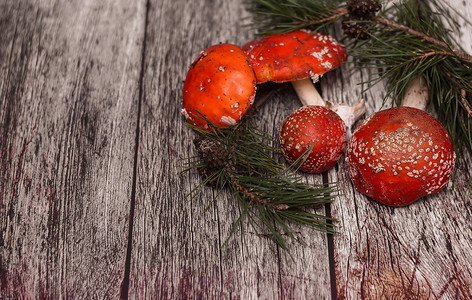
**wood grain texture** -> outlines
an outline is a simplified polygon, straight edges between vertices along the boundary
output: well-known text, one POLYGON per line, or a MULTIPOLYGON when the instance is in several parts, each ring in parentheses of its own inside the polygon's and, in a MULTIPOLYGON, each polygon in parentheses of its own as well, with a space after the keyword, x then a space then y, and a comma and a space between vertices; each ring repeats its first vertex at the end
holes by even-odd
MULTIPOLYGON (((299 241, 287 239, 288 243, 289 251, 279 250, 280 264, 279 270, 280 274, 280 299, 327 299, 331 297, 331 291, 330 270, 328 250, 328 235, 305 227, 297 226, 293 226, 294 231, 298 234, 299 241)), ((284 119, 301 106, 300 102, 290 84, 284 84, 282 90, 277 93, 276 96, 263 106, 260 112, 258 112, 260 127, 277 139, 284 119)), ((323 184, 323 174, 303 174, 306 184, 323 184)), ((325 207, 317 209, 318 213, 325 214, 325 207)), ((279 162, 286 163, 283 157, 279 157, 279 162)), ((273 146, 280 147, 277 141, 273 146)))
MULTIPOLYGON (((359 298, 470 299, 472 287, 472 197, 470 186, 472 160, 469 155, 458 165, 454 184, 439 194, 427 197, 408 207, 392 209, 375 202, 356 192, 345 171, 344 156, 336 167, 323 175, 303 175, 308 183, 339 181, 345 193, 327 209, 339 220, 340 234, 334 237, 302 227, 295 228, 304 243, 289 242, 290 256, 265 237, 247 227, 243 235, 239 229, 227 242, 233 224, 239 216, 239 209, 232 194, 224 193, 211 205, 215 192, 209 187, 191 201, 184 198, 202 180, 196 172, 180 174, 181 159, 196 155, 192 142, 195 135, 180 115, 183 82, 191 62, 201 51, 214 44, 226 42, 242 45, 256 36, 248 25, 251 16, 245 0, 163 0, 115 1, 9 0, 0 3, 0 298, 95 299, 99 298, 168 299, 202 298, 207 299, 355 299, 359 298)), ((321 92, 325 98, 334 102, 355 103, 361 97, 366 98, 369 114, 380 109, 385 90, 384 82, 365 92, 359 83, 373 78, 375 74, 346 65, 322 77, 320 82, 321 92)), ((286 84, 258 110, 255 120, 261 129, 276 137, 284 118, 300 105, 290 85, 286 84)), ((472 52, 471 25, 461 21, 463 26, 458 37, 466 51, 472 52)), ((472 19, 472 4, 461 0, 447 0, 467 19, 472 19)))
POLYGON ((237 217, 236 208, 227 197, 223 197, 204 214, 204 210, 214 196, 212 189, 205 189, 200 196, 191 201, 185 199, 185 195, 201 181, 196 173, 180 175, 179 159, 195 155, 192 142, 195 135, 184 123, 184 119, 180 112, 183 82, 191 62, 203 50, 219 42, 241 43, 249 38, 249 31, 245 30, 241 18, 248 15, 241 1, 214 1, 210 4, 206 1, 150 1, 145 60, 144 92, 140 138, 137 197, 131 273, 130 296, 134 298, 185 298, 189 297, 218 298, 239 295, 243 298, 252 298, 268 291, 277 295, 278 273, 278 260, 268 248, 266 241, 250 235, 241 238, 220 251, 229 230, 229 226, 237 217))
MULTIPOLYGON (((205 1, 196 1, 189 3, 182 1, 152 1, 150 5, 145 57, 144 95, 140 139, 137 199, 132 261, 130 297, 138 298, 142 296, 150 298, 209 297, 234 297, 243 299, 264 298, 268 299, 295 296, 319 295, 324 298, 330 293, 329 282, 329 266, 327 260, 326 236, 317 232, 303 233, 307 238, 309 247, 293 246, 295 260, 302 259, 307 261, 300 264, 284 263, 290 259, 265 238, 249 230, 242 236, 238 230, 225 247, 221 248, 229 235, 233 224, 239 216, 239 210, 232 195, 224 194, 203 214, 214 195, 212 189, 205 189, 202 194, 190 202, 183 196, 202 181, 196 173, 179 175, 178 159, 195 155, 192 143, 194 133, 184 125, 184 118, 180 115, 183 81, 193 59, 203 50, 216 43, 225 42, 241 45, 254 38, 253 32, 244 26, 248 14, 242 1, 213 1, 211 11, 205 1)), ((275 135, 283 119, 292 110, 299 105, 292 91, 280 95, 258 113, 258 121, 262 129, 275 135)))
POLYGON ((1 130, 0 246, 1 298, 112 298, 118 296, 123 276, 128 234, 128 220, 134 157, 141 48, 144 35, 144 9, 142 2, 114 1, 2 1, 0 12, 2 43, 0 52, 1 81, 0 100, 1 130))

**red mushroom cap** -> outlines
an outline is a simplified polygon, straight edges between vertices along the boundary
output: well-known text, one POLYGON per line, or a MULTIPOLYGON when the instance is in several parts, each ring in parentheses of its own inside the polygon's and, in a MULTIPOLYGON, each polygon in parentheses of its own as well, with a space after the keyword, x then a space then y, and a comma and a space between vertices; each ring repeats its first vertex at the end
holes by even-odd
POLYGON ((326 36, 316 32, 311 32, 303 30, 282 34, 276 34, 263 37, 245 44, 242 48, 247 54, 256 73, 257 83, 263 83, 268 81, 279 82, 286 82, 313 77, 320 76, 326 72, 336 68, 346 61, 347 57, 347 53, 343 46, 330 36, 326 36))
POLYGON ((454 148, 450 137, 441 123, 424 111, 414 108, 402 106, 381 111, 375 114, 365 121, 358 127, 349 141, 346 152, 346 162, 349 175, 357 190, 370 197, 384 204, 392 206, 405 206, 424 196, 438 192, 445 187, 452 173, 455 159, 454 148))
POLYGON ((227 44, 221 44, 212 46, 200 54, 191 65, 185 81, 183 93, 183 112, 186 117, 205 129, 208 128, 207 122, 198 117, 200 112, 210 121, 220 126, 228 126, 237 124, 251 106, 254 100, 256 89, 256 81, 254 72, 248 61, 247 57, 243 50, 235 45, 227 44))
POLYGON ((320 173, 333 167, 339 159, 345 149, 346 143, 346 128, 344 123, 340 117, 334 112, 326 107, 318 106, 303 106, 286 118, 281 129, 280 136, 280 142, 283 153, 286 158, 290 163, 294 163, 303 155, 307 152, 307 158, 303 157, 304 161, 299 167, 299 170, 311 173, 320 173), (306 151, 312 147, 311 153, 306 151))

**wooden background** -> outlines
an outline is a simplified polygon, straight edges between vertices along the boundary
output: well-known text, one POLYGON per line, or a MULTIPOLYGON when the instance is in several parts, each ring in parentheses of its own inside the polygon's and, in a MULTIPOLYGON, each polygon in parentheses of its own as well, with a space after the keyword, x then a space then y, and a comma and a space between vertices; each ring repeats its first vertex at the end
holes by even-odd
MULTIPOLYGON (((195 133, 186 127, 180 113, 183 81, 191 61, 203 50, 216 43, 227 42, 242 45, 256 36, 248 25, 251 16, 245 0, 104 0, 62 1, 4 0, 0 4, 0 298, 13 299, 57 298, 100 299, 118 298, 157 299, 189 298, 292 299, 367 298, 472 299, 471 159, 468 155, 458 166, 454 184, 439 194, 427 197, 406 208, 390 208, 372 201, 355 191, 345 171, 344 156, 336 168, 324 174, 306 176, 308 182, 339 181, 346 194, 327 208, 339 221, 341 235, 334 237, 304 228, 297 228, 305 243, 292 242, 289 247, 292 258, 264 237, 250 231, 243 235, 237 232, 226 247, 221 247, 238 215, 238 208, 231 194, 224 194, 204 213, 215 192, 209 188, 191 202, 183 197, 201 181, 196 173, 179 174, 179 159, 196 155, 191 143, 195 133)), ((364 70, 356 70, 346 65, 322 78, 320 88, 325 98, 337 102, 353 103, 365 96, 369 113, 379 110, 385 89, 381 83, 363 95, 359 83, 373 76, 364 70)), ((276 136, 283 118, 300 105, 289 86, 278 93, 258 111, 257 122, 262 129, 276 136)), ((471 39, 472 25, 460 20, 463 25, 459 38, 468 52, 472 52, 471 39)), ((447 0, 468 19, 472 20, 472 3, 467 1, 447 0)))

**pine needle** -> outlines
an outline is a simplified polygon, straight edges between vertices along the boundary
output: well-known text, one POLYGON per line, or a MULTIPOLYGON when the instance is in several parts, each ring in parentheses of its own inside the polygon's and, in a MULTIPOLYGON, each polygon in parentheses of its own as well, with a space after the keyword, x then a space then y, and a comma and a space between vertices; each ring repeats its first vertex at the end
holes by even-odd
MULTIPOLYGON (((353 57, 357 67, 379 70, 378 76, 360 84, 365 84, 368 88, 388 78, 387 94, 383 100, 384 105, 389 98, 399 105, 409 83, 416 77, 422 74, 430 88, 430 110, 434 110, 440 120, 450 133, 459 157, 464 146, 472 155, 472 56, 463 51, 451 34, 459 31, 459 24, 451 12, 451 8, 437 0, 404 0, 395 2, 375 15, 348 22, 356 22, 365 26, 369 39, 365 40, 354 40, 346 46, 353 57)), ((319 1, 303 0, 280 1, 276 0, 252 0, 255 27, 265 34, 284 31, 291 31, 303 28, 314 30, 323 29, 348 14, 346 1, 317 0, 319 1)), ((384 6, 388 1, 383 1, 384 6)))
MULTIPOLYGON (((206 130, 190 125, 202 137, 216 142, 224 148, 230 154, 228 160, 218 168, 209 168, 209 162, 193 157, 187 160, 183 172, 207 168, 211 171, 188 195, 189 199, 193 199, 201 192, 205 185, 213 185, 220 191, 227 187, 238 201, 240 214, 230 230, 230 237, 239 227, 244 232, 244 221, 248 222, 252 229, 256 230, 261 236, 266 236, 283 249, 287 251, 286 238, 297 239, 296 234, 292 229, 293 224, 307 226, 326 233, 335 233, 335 219, 314 212, 318 208, 323 208, 327 204, 331 203, 340 192, 335 183, 320 185, 309 185, 302 182, 302 178, 294 172, 293 168, 282 165, 274 159, 273 155, 280 153, 280 149, 268 146, 273 140, 270 136, 259 130, 251 121, 248 116, 236 126, 223 128, 206 120, 210 124, 210 129, 206 130)), ((212 199, 211 204, 216 200, 212 199)), ((224 244, 228 243, 227 239, 224 244)))

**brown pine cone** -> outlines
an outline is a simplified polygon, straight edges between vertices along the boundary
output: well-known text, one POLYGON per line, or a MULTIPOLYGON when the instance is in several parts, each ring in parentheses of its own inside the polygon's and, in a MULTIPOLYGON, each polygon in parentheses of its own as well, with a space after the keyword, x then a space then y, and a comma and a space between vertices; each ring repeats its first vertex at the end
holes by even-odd
POLYGON ((372 16, 381 9, 382 6, 379 1, 375 0, 348 0, 347 3, 347 7, 350 15, 360 18, 367 18, 372 16))
POLYGON ((365 25, 361 23, 354 22, 354 20, 348 17, 342 21, 342 28, 345 34, 350 37, 353 38, 361 40, 365 40, 370 38, 369 34, 367 33, 367 29, 365 25))
MULTIPOLYGON (((203 168, 198 168, 198 171, 203 180, 204 181, 208 179, 213 173, 217 171, 217 169, 208 167, 201 167, 203 168)), ((209 186, 213 186, 213 187, 217 186, 217 181, 215 177, 214 179, 210 180, 206 183, 209 186)))
POLYGON ((229 158, 229 155, 224 146, 219 142, 209 138, 200 136, 196 138, 195 137, 194 142, 195 146, 200 156, 205 163, 211 168, 215 168, 220 169, 224 167, 226 163, 229 158))

